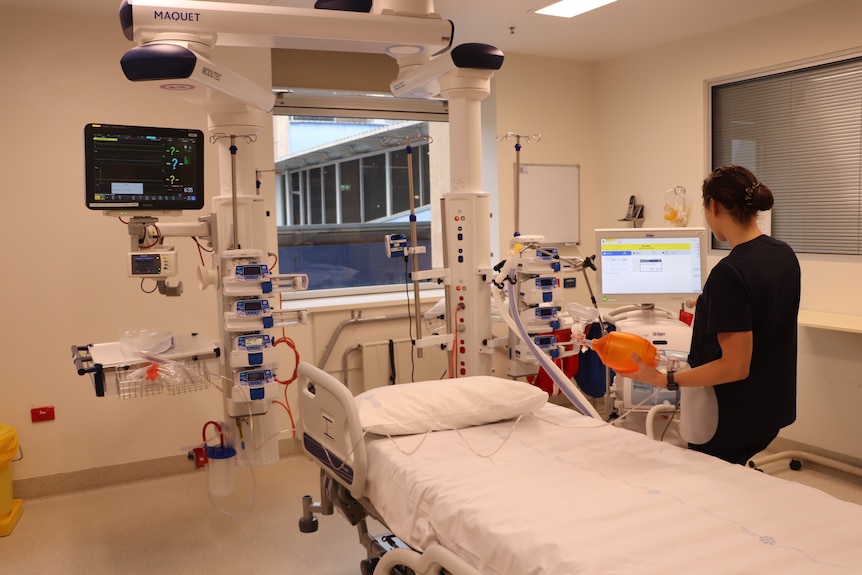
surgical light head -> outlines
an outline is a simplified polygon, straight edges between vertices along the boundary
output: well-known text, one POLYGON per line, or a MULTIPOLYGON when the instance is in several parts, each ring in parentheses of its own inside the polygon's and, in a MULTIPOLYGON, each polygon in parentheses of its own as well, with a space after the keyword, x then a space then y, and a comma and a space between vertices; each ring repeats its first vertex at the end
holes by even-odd
POLYGON ((240 103, 247 104, 264 112, 271 111, 276 100, 273 92, 222 66, 213 62, 193 49, 197 47, 193 42, 155 41, 130 49, 121 59, 121 66, 126 77, 132 81, 151 81, 160 88, 192 102, 212 107, 240 103))
POLYGON ((397 97, 427 98, 436 96, 441 93, 440 78, 448 74, 464 70, 475 70, 491 72, 501 69, 504 57, 503 52, 491 45, 478 43, 468 43, 457 46, 451 50, 437 56, 424 64, 402 66, 398 78, 390 84, 390 92, 397 97))

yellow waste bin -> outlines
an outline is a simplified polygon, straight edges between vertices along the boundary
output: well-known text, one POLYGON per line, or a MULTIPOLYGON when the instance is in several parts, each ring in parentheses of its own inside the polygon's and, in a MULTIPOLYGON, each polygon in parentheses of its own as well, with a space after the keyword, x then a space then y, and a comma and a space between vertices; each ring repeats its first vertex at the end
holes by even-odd
POLYGON ((10 534, 21 515, 23 509, 21 499, 16 500, 12 498, 12 477, 11 462, 18 452, 18 443, 17 432, 13 426, 0 424, 0 536, 6 536, 10 534))

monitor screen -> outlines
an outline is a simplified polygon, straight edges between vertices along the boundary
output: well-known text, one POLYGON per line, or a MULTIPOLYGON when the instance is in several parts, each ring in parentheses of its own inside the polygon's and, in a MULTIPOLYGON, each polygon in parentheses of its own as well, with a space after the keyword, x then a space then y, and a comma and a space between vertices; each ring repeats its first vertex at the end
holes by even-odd
POLYGON ((87 124, 84 130, 86 204, 89 209, 123 211, 200 210, 204 204, 203 184, 204 176, 204 136, 200 130, 96 124, 87 124))
POLYGON ((705 228, 622 228, 618 229, 599 229, 595 231, 596 238, 597 296, 599 305, 642 304, 672 302, 683 302, 687 299, 696 297, 701 293, 706 277, 706 253, 709 237, 705 228))

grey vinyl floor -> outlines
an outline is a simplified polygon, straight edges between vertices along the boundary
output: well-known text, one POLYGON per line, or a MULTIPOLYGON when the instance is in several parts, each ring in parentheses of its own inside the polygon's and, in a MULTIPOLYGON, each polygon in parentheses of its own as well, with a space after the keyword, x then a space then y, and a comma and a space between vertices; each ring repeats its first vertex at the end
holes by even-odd
MULTIPOLYGON (((274 464, 254 469, 254 482, 248 469, 238 470, 235 496, 213 501, 208 497, 205 470, 34 500, 24 500, 24 513, 10 536, 0 538, 0 575, 148 574, 260 575, 279 574, 328 575, 357 575, 366 550, 359 544, 356 529, 340 516, 321 517, 318 532, 304 535, 298 531, 302 495, 309 494, 318 500, 318 468, 302 455, 291 455, 274 464)), ((801 471, 791 471, 785 462, 773 462, 763 471, 825 490, 842 499, 862 504, 862 479, 806 464, 801 471)))
POLYGON ((254 468, 254 482, 247 467, 238 470, 235 494, 231 497, 209 500, 206 470, 23 502, 24 512, 10 535, 0 538, 0 575, 148 574, 259 575, 281 574, 358 575, 360 561, 366 557, 355 528, 340 516, 320 517, 318 532, 305 535, 298 530, 302 496, 308 494, 319 500, 318 468, 303 455, 293 455, 269 466, 254 468))

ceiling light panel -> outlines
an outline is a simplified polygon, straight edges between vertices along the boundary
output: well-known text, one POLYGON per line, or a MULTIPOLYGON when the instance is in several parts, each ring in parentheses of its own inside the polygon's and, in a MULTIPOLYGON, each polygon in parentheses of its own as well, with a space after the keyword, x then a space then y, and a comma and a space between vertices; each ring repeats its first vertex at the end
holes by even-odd
POLYGON ((563 0, 537 10, 536 13, 546 15, 569 18, 579 15, 616 1, 617 0, 563 0))

